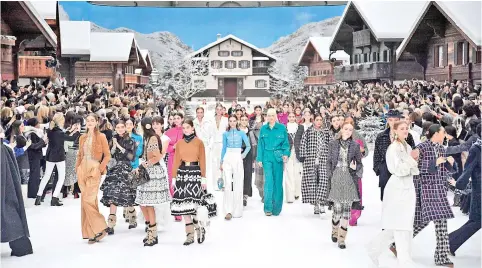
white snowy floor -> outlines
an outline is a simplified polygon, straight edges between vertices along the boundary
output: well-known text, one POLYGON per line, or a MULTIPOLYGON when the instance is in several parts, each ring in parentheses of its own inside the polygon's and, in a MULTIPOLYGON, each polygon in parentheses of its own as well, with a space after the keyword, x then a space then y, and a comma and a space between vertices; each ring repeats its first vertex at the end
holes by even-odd
MULTIPOLYGON (((88 245, 86 241, 81 239, 80 226, 80 200, 68 199, 63 201, 65 205, 61 207, 50 207, 48 199, 41 207, 28 206, 27 214, 34 254, 22 258, 10 257, 10 251, 7 244, 1 245, 1 266, 7 268, 40 267, 58 268, 95 267, 111 268, 134 267, 163 267, 170 268, 185 264, 200 268, 227 267, 320 267, 338 268, 371 267, 371 262, 365 253, 364 245, 379 232, 381 204, 379 200, 378 180, 372 171, 371 156, 364 160, 366 166, 363 181, 363 196, 365 209, 357 227, 350 227, 347 237, 347 249, 341 250, 330 240, 331 224, 331 211, 322 218, 313 215, 313 208, 300 202, 284 205, 282 213, 279 217, 265 217, 257 191, 253 188, 255 195, 249 202, 242 218, 226 222, 222 215, 213 221, 204 244, 194 244, 188 247, 182 246, 185 236, 183 223, 172 222, 167 229, 159 233, 159 244, 151 248, 143 247, 142 241, 144 234, 142 222, 137 229, 127 230, 127 223, 118 221, 115 235, 107 237, 98 244, 88 245)), ((435 245, 434 227, 431 225, 413 240, 413 258, 422 267, 434 267, 433 256, 435 245)), ((453 258, 456 267, 481 267, 481 232, 478 232, 457 251, 457 257, 453 258)), ((456 218, 449 221, 449 231, 456 229, 466 222, 468 218, 455 209, 456 218)), ((380 260, 382 267, 396 267, 396 260, 387 249, 380 260)), ((221 208, 222 195, 217 191, 218 204, 221 208)), ((108 215, 107 208, 101 207, 102 214, 108 215)), ((118 210, 118 218, 122 220, 122 209, 118 210)))

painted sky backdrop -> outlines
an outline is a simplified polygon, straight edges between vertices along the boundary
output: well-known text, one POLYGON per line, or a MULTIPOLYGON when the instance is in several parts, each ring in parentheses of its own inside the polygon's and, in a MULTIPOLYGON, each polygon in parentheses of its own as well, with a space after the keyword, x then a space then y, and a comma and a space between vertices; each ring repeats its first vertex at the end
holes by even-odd
POLYGON ((112 29, 123 27, 129 28, 141 33, 149 33, 163 31, 171 32, 178 36, 184 43, 197 49, 215 40, 218 33, 225 35, 232 34, 261 48, 268 47, 281 37, 295 32, 298 28, 307 23, 320 21, 329 18, 342 15, 345 6, 292 7, 270 8, 162 8, 97 6, 84 2, 69 2, 61 1, 60 3, 68 14, 71 20, 81 20, 90 21, 102 27, 112 29))

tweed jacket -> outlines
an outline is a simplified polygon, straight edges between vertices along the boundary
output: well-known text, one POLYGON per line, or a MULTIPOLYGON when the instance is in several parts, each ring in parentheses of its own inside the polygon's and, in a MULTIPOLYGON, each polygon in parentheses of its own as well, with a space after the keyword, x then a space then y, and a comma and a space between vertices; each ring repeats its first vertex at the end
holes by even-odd
MULTIPOLYGON (((348 148, 348 162, 349 160, 348 166, 353 159, 356 163, 356 170, 352 170, 350 167, 350 172, 356 185, 358 185, 358 178, 361 178, 363 174, 363 170, 362 157, 360 150, 360 145, 351 139, 348 148)), ((327 174, 330 179, 337 165, 339 157, 340 151, 340 143, 338 139, 329 142, 328 149, 327 170, 327 174)))
POLYGON ((447 182, 450 177, 450 172, 453 172, 453 167, 447 162, 443 164, 436 166, 436 159, 439 157, 446 157, 445 148, 441 145, 428 140, 418 145, 419 155, 418 167, 421 175, 414 176, 414 182, 416 193, 416 198, 415 225, 421 225, 436 220, 453 218, 454 216, 447 197, 447 182))
MULTIPOLYGON (((111 158, 110 150, 106 136, 98 131, 95 131, 92 139, 92 143, 91 152, 92 158, 100 163, 99 169, 101 174, 105 174, 107 165, 111 158)), ((76 165, 75 164, 76 170, 80 165, 84 156, 84 144, 87 139, 87 133, 81 136, 79 140, 79 148, 77 156, 76 165)))

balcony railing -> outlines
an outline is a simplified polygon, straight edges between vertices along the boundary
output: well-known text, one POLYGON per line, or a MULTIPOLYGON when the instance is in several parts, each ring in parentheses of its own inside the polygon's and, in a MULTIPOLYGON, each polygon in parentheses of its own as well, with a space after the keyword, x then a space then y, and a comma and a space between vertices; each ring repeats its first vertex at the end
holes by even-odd
POLYGON ((138 75, 134 74, 125 74, 125 83, 128 84, 137 84, 138 82, 138 75))
POLYGON ((46 68, 46 61, 52 58, 48 56, 18 56, 18 71, 19 77, 26 78, 46 78, 51 77, 54 73, 54 68, 46 68))
POLYGON ((305 85, 320 85, 331 84, 335 83, 335 79, 334 79, 333 75, 327 75, 323 76, 309 76, 305 78, 305 85))
POLYGON ((252 68, 253 72, 253 75, 264 75, 268 74, 268 67, 254 67, 252 68))
POLYGON ((335 72, 335 80, 340 81, 350 81, 365 80, 369 80, 390 79, 392 75, 392 62, 373 62, 371 63, 366 63, 347 65, 337 66, 334 68, 335 72))
POLYGON ((140 75, 139 77, 138 75, 138 84, 143 85, 149 84, 149 76, 144 76, 140 75))

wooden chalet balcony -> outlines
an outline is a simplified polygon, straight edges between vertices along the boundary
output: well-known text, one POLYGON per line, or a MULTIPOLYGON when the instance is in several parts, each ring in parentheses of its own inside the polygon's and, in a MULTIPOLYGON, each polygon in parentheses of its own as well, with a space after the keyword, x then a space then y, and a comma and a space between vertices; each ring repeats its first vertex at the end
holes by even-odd
POLYGON ((348 65, 337 66, 334 68, 335 72, 335 81, 350 81, 365 80, 369 80, 390 79, 392 72, 392 62, 373 62, 371 63, 364 63, 348 65))
POLYGON ((331 84, 335 83, 335 79, 334 79, 333 75, 327 75, 323 76, 309 76, 305 78, 305 85, 320 85, 331 84))
POLYGON ((51 77, 54 73, 54 68, 46 68, 46 61, 52 58, 48 56, 18 56, 18 73, 19 77, 24 78, 46 78, 51 77))
POLYGON ((150 79, 149 76, 145 76, 136 74, 127 74, 129 73, 125 74, 125 83, 128 84, 133 84, 144 85, 148 84, 150 79))
POLYGON ((138 76, 138 84, 143 85, 145 85, 149 84, 149 80, 150 80, 149 76, 145 76, 142 75, 138 76))
POLYGON ((252 70, 253 75, 267 75, 268 73, 268 67, 253 67, 252 70))

